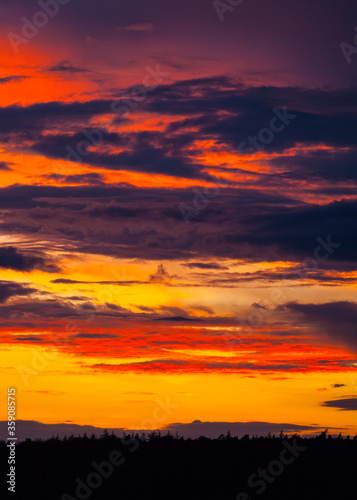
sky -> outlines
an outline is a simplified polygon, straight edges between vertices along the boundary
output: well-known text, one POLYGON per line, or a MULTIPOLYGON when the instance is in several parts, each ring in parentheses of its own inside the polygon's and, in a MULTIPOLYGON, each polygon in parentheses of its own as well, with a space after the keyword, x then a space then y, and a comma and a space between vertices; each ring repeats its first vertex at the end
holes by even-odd
MULTIPOLYGON (((86 0, 2 1, 0 10, 0 375, 2 391, 17 387, 17 418, 49 425, 65 424, 121 429, 167 429, 211 435, 229 425, 238 432, 263 432, 283 426, 285 431, 310 433, 327 428, 346 434, 356 434, 357 386, 357 252, 357 173, 357 3, 350 0, 246 0, 240 1, 86 0)), ((6 406, 0 409, 0 420, 6 420, 6 406)))

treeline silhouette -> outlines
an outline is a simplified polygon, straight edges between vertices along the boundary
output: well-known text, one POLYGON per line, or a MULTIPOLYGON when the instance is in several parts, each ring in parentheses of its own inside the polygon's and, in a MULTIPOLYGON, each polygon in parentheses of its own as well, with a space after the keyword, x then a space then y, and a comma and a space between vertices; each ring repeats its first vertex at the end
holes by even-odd
MULTIPOLYGON (((2 498, 13 498, 17 500, 97 500, 253 500, 259 498, 263 500, 357 500, 356 462, 357 454, 357 437, 331 437, 326 430, 318 436, 306 438, 285 435, 261 437, 232 437, 229 432, 216 439, 205 438, 190 439, 153 432, 147 435, 125 435, 120 438, 105 431, 99 439, 94 436, 70 437, 62 439, 54 437, 46 441, 36 440, 27 440, 16 445, 16 494, 7 492, 2 498)), ((0 441, 2 481, 6 483, 8 448, 6 442, 0 441)))

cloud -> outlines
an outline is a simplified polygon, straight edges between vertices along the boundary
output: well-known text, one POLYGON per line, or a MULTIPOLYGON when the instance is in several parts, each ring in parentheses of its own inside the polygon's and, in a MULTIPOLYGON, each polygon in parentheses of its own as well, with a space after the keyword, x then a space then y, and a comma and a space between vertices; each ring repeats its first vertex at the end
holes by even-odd
MULTIPOLYGON (((58 284, 79 284, 88 283, 88 282, 74 280, 68 279, 54 279, 56 280, 52 280, 51 283, 58 284)), ((89 283, 93 283, 94 282, 89 282, 89 283)))
POLYGON ((0 281, 0 303, 6 302, 9 298, 18 296, 19 297, 24 297, 30 295, 36 291, 36 290, 32 288, 22 284, 8 281, 0 281))
MULTIPOLYGON (((16 436, 20 442, 26 439, 40 439, 44 440, 49 439, 54 436, 58 436, 62 438, 66 436, 68 437, 72 435, 84 435, 86 432, 90 437, 93 433, 98 437, 102 434, 104 429, 87 425, 82 426, 73 423, 45 424, 37 421, 17 420, 16 425, 16 436)), ((0 430, 5 432, 5 423, 7 422, 0 421, 0 430)), ((127 429, 116 429, 116 433, 120 435, 127 429)))
POLYGON ((218 438, 222 434, 226 435, 228 431, 234 436, 242 437, 247 434, 251 437, 255 435, 262 436, 267 436, 269 433, 274 434, 278 434, 282 431, 286 433, 319 432, 324 428, 317 425, 301 425, 289 423, 249 422, 204 422, 196 420, 191 423, 173 423, 166 426, 163 430, 170 431, 173 435, 177 432, 179 436, 183 436, 187 438, 196 439, 201 436, 205 436, 214 439, 218 438))
POLYGON ((189 268, 210 269, 217 269, 226 270, 230 268, 222 266, 220 264, 216 263, 196 262, 192 262, 183 264, 182 265, 189 268))
POLYGON ((74 335, 73 338, 78 339, 116 339, 118 335, 106 333, 100 334, 102 333, 82 333, 80 334, 74 335))
MULTIPOLYGON (((96 168, 111 170, 121 170, 146 173, 159 174, 171 177, 206 179, 211 179, 210 175, 203 170, 202 166, 183 151, 173 149, 170 143, 164 144, 162 139, 163 135, 155 132, 145 133, 133 133, 121 134, 104 132, 101 141, 101 149, 90 149, 90 142, 86 141, 87 145, 84 149, 84 154, 80 155, 76 152, 78 145, 87 138, 83 133, 83 121, 90 118, 79 114, 72 119, 77 121, 78 132, 70 134, 40 134, 43 124, 38 119, 38 131, 35 138, 33 129, 26 130, 26 134, 31 136, 32 144, 30 150, 52 159, 60 159, 78 163, 82 162, 96 168), (112 152, 107 150, 114 144, 121 147, 121 152, 112 152)), ((108 100, 106 109, 99 110, 99 102, 97 114, 109 114, 111 102, 108 100)), ((82 113, 94 114, 90 111, 90 104, 81 103, 82 113)), ((88 125, 87 133, 93 131, 88 125)), ((43 117, 43 122, 49 118, 43 117)))
POLYGON ((318 332, 322 334, 327 334, 335 341, 339 343, 343 343, 356 353, 357 351, 357 339, 356 335, 357 313, 357 303, 345 301, 337 301, 321 304, 308 304, 290 303, 281 307, 281 309, 288 310, 298 313, 297 321, 305 325, 312 326, 318 332))
POLYGON ((74 73, 89 72, 89 70, 81 68, 76 67, 71 64, 70 61, 67 60, 59 62, 57 65, 55 65, 47 68, 46 71, 49 72, 57 72, 74 73))
POLYGON ((95 173, 89 173, 85 174, 70 175, 66 176, 57 174, 50 174, 43 177, 67 184, 79 184, 98 185, 104 183, 105 179, 101 174, 95 173))
POLYGON ((180 316, 170 316, 172 317, 167 317, 157 318, 156 321, 161 321, 180 322, 200 322, 203 320, 199 318, 186 317, 180 316))
MULTIPOLYGON (((0 230, 5 233, 33 235, 41 231, 53 242, 69 245, 78 252, 111 255, 117 258, 135 258, 158 261, 176 260, 185 263, 219 263, 229 259, 259 262, 290 261, 296 268, 296 272, 283 268, 247 274, 213 275, 211 286, 232 286, 242 281, 263 280, 277 281, 298 279, 300 274, 304 279, 321 280, 333 284, 350 278, 344 270, 357 270, 357 255, 354 250, 355 240, 353 229, 357 214, 357 200, 346 200, 324 204, 306 203, 290 198, 278 193, 269 193, 254 189, 222 189, 220 194, 197 216, 191 218, 192 224, 185 224, 178 207, 181 203, 192 207, 193 194, 190 189, 134 188, 126 185, 66 186, 37 186, 15 185, 0 189, 0 207, 8 212, 6 219, 0 222, 0 230), (313 261, 316 250, 318 258, 328 256, 328 260, 316 260, 319 269, 307 270, 296 264, 308 258, 313 261), (328 238, 337 246, 329 255, 318 239, 327 245, 328 238), (339 275, 330 271, 334 269, 339 270, 339 275), (108 229, 103 233, 103 224, 108 229)), ((158 272, 152 274, 160 279, 158 272)), ((205 273, 206 282, 209 276, 205 273)))
POLYGON ((346 387, 346 384, 341 384, 335 383, 337 384, 334 384, 330 387, 337 388, 346 387))
POLYGON ((172 278, 166 269, 163 264, 159 264, 156 273, 153 274, 149 276, 149 282, 154 283, 165 283, 170 282, 172 278))
POLYGON ((11 76, 0 78, 0 85, 3 84, 5 84, 11 82, 19 82, 29 77, 25 76, 15 75, 17 76, 11 76))
POLYGON ((134 281, 80 281, 68 279, 56 279, 51 281, 51 283, 58 284, 89 284, 110 285, 115 285, 126 286, 136 284, 145 284, 148 282, 134 281))
POLYGON ((150 23, 145 22, 143 23, 139 23, 124 27, 123 30, 128 31, 133 31, 140 32, 151 31, 154 29, 154 25, 150 23))
MULTIPOLYGON (((47 294, 45 298, 38 298, 32 297, 28 300, 14 303, 10 302, 2 306, 0 311, 3 324, 22 326, 26 328, 30 326, 36 329, 35 324, 40 330, 42 325, 46 323, 48 327, 50 322, 53 327, 58 326, 60 321, 64 318, 76 318, 80 325, 80 317, 87 317, 95 311, 94 306, 88 302, 81 302, 78 304, 74 304, 68 300, 67 301, 55 295, 51 295, 49 299, 47 294)), ((0 282, 0 302, 5 302, 9 297, 16 296, 26 296, 36 292, 36 290, 26 286, 8 282, 0 282)), ((104 316, 106 309, 101 311, 104 316)))
POLYGON ((111 101, 98 99, 87 102, 78 102, 65 103, 60 101, 41 103, 37 103, 26 106, 13 105, 0 108, 0 134, 7 134, 9 133, 18 134, 23 137, 25 135, 33 140, 38 136, 39 132, 43 131, 47 128, 57 128, 59 118, 62 122, 62 127, 66 122, 69 126, 72 119, 72 127, 79 121, 86 119, 90 119, 95 116, 107 113, 110 108, 111 101))
POLYGON ((19 336, 15 338, 16 341, 23 342, 43 342, 43 340, 41 337, 35 336, 19 336))
POLYGON ((357 396, 352 396, 354 397, 346 397, 343 399, 332 400, 328 401, 324 401, 321 405, 322 406, 331 408, 335 408, 342 411, 357 411, 357 396))
POLYGON ((90 366, 97 371, 112 372, 116 373, 125 372, 146 373, 144 372, 157 373, 164 373, 171 371, 178 373, 210 373, 214 372, 231 373, 254 371, 272 372, 279 371, 296 371, 305 370, 305 367, 289 362, 284 362, 271 364, 267 363, 243 363, 216 361, 212 361, 202 362, 194 360, 166 359, 153 359, 149 361, 127 363, 115 364, 99 363, 90 366))
POLYGON ((4 171, 8 171, 12 170, 8 165, 8 163, 1 161, 0 162, 0 170, 4 171))
MULTIPOLYGON (((227 434, 228 430, 230 431, 232 436, 242 437, 247 434, 251 435, 266 436, 269 432, 272 434, 279 434, 282 429, 284 433, 316 433, 325 429, 325 426, 313 425, 302 425, 291 423, 253 422, 203 422, 196 420, 191 423, 173 423, 157 429, 163 434, 169 431, 173 434, 177 432, 180 437, 195 439, 204 436, 214 439, 218 438, 222 434, 227 434)), ((59 436, 59 438, 68 437, 72 435, 82 436, 86 433, 89 437, 93 434, 98 437, 103 434, 104 430, 103 428, 86 425, 78 425, 71 422, 54 424, 45 424, 37 421, 17 420, 16 435, 19 441, 23 441, 26 439, 40 439, 44 440, 49 439, 54 436, 59 436)), ((142 434, 152 432, 145 429, 107 428, 108 432, 113 433, 120 437, 125 433, 132 432, 142 434)), ((8 421, 0 421, 0 430, 3 435, 7 432, 8 421)), ((58 392, 56 391, 31 391, 42 393, 58 392)))
MULTIPOLYGON (((271 165, 271 173, 250 172, 254 179, 253 183, 263 186, 273 183, 281 184, 282 180, 324 180, 328 181, 354 179, 354 166, 357 156, 353 131, 357 125, 357 112, 347 108, 356 89, 306 89, 298 87, 247 87, 223 77, 209 77, 181 81, 166 85, 161 85, 148 93, 147 98, 141 105, 142 111, 178 117, 162 131, 149 131, 114 133, 103 131, 102 146, 120 145, 122 151, 115 153, 105 149, 86 151, 84 161, 97 168, 143 172, 186 178, 207 179, 211 177, 206 171, 207 166, 195 161, 192 154, 197 148, 192 146, 196 140, 212 140, 237 153, 242 142, 250 135, 255 136, 275 115, 273 110, 286 108, 288 113, 296 116, 281 134, 275 134, 274 140, 264 146, 264 152, 271 153, 280 152, 280 157, 267 158, 266 162, 271 165), (330 150, 308 151, 292 156, 283 153, 299 144, 305 146, 328 145, 330 150), (327 102, 330 113, 323 113, 327 102), (190 117, 182 120, 182 114, 190 117)), ((113 100, 98 99, 90 101, 65 103, 55 102, 34 104, 23 108, 16 105, 0 108, 1 131, 5 138, 9 133, 23 147, 25 133, 29 149, 50 158, 65 159, 68 155, 67 146, 75 151, 79 143, 84 140, 83 129, 93 130, 92 120, 99 115, 116 115, 110 111, 113 100), (61 132, 57 130, 56 118, 61 118, 61 132)), ((85 70, 71 66, 67 60, 52 67, 48 71, 76 72, 85 70)), ((116 99, 118 106, 122 99, 116 99)))
POLYGON ((347 151, 343 149, 340 150, 332 149, 324 149, 313 152, 305 152, 305 154, 296 154, 291 157, 283 155, 268 162, 277 167, 285 168, 285 171, 280 174, 281 178, 301 181, 303 180, 310 181, 322 179, 334 182, 341 182, 349 180, 354 183, 356 181, 355 170, 355 166, 357 159, 357 149, 353 148, 347 151))
MULTIPOLYGON (((220 89, 222 81, 207 87, 203 86, 207 81, 176 82, 170 86, 162 86, 156 90, 156 94, 160 94, 161 98, 149 101, 148 106, 151 111, 160 112, 164 114, 187 114, 190 118, 171 124, 169 130, 178 130, 189 127, 199 130, 200 138, 216 137, 217 141, 233 148, 237 152, 241 144, 249 136, 256 136, 262 127, 266 127, 274 116, 274 109, 286 110, 290 116, 295 116, 281 134, 275 134, 274 139, 269 144, 261 145, 265 152, 282 152, 299 144, 316 144, 321 143, 339 146, 348 146, 355 148, 351 126, 356 127, 356 112, 348 113, 346 106, 351 99, 354 89, 321 90, 321 89, 308 90, 301 88, 258 87, 246 88, 231 81, 231 88, 222 93, 220 89), (331 112, 323 115, 321 111, 327 101, 332 105, 331 112), (203 89, 191 99, 186 92, 190 87, 197 92, 198 88, 203 89), (345 131, 343 137, 337 132, 341 126, 345 131), (218 117, 218 111, 226 111, 223 116, 218 117), (343 124, 345 119, 350 122, 347 126, 343 124)), ((315 174, 324 177, 324 171, 329 177, 329 169, 319 167, 315 174)))
POLYGON ((110 203, 109 206, 98 206, 90 210, 89 214, 94 217, 98 217, 110 219, 128 219, 146 215, 148 210, 143 207, 131 207, 110 203))
POLYGON ((35 269, 39 269, 48 272, 58 272, 59 268, 55 265, 47 261, 43 257, 34 255, 26 255, 19 252, 17 248, 13 247, 2 247, 0 250, 0 268, 9 269, 24 272, 29 272, 35 269))

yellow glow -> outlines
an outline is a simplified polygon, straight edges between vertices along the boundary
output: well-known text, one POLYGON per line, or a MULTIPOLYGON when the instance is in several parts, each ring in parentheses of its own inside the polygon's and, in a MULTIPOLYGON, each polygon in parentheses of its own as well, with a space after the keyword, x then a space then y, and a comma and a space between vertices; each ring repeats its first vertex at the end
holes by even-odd
MULTIPOLYGON (((75 423, 109 427, 139 428, 145 419, 151 418, 159 398, 164 402, 168 396, 171 403, 179 406, 158 427, 175 422, 190 422, 196 419, 204 421, 254 421, 289 422, 308 426, 313 422, 325 427, 343 428, 350 424, 350 435, 357 432, 354 414, 320 406, 321 402, 341 395, 341 391, 330 388, 338 380, 346 384, 346 392, 354 391, 352 383, 353 372, 317 373, 291 375, 284 373, 280 379, 277 375, 268 376, 257 373, 252 378, 237 374, 229 377, 218 374, 177 375, 173 374, 163 375, 123 373, 119 374, 84 370, 80 359, 54 350, 50 351, 39 347, 31 348, 20 346, 0 349, 1 387, 17 386, 18 419, 38 420, 47 423, 65 422, 70 417, 75 423), (19 372, 19 366, 30 372, 36 372, 25 379, 19 372)), ((1 409, 0 419, 5 419, 5 405, 1 409)))

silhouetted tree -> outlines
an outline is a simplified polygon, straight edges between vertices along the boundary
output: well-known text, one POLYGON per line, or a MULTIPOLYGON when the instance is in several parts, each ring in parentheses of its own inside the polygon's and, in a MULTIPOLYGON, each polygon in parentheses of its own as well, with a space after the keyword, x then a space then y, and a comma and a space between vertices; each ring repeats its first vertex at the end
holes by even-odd
MULTIPOLYGON (((256 492, 246 481, 261 468, 269 471, 269 464, 279 461, 282 450, 291 450, 288 459, 293 458, 289 465, 284 465, 284 472, 277 476, 272 475, 264 493, 264 500, 280 500, 353 499, 357 498, 357 484, 355 480, 355 461, 357 454, 357 435, 352 439, 340 436, 332 437, 326 430, 319 435, 302 438, 296 434, 289 436, 281 431, 278 437, 266 436, 255 436, 232 437, 229 431, 215 439, 202 436, 197 439, 188 439, 152 431, 148 434, 126 433, 122 438, 105 430, 99 438, 83 436, 59 439, 53 437, 45 441, 28 439, 18 444, 16 451, 16 474, 19 479, 16 486, 16 500, 72 500, 77 498, 78 480, 82 481, 80 495, 89 495, 90 500, 136 500, 142 498, 160 500, 234 500, 242 492, 246 492, 252 500, 257 498, 256 492), (110 457, 121 458, 120 465, 109 465, 110 457), (93 484, 100 484, 97 489, 93 484)), ((5 464, 8 453, 7 442, 0 441, 0 461, 5 464)))

